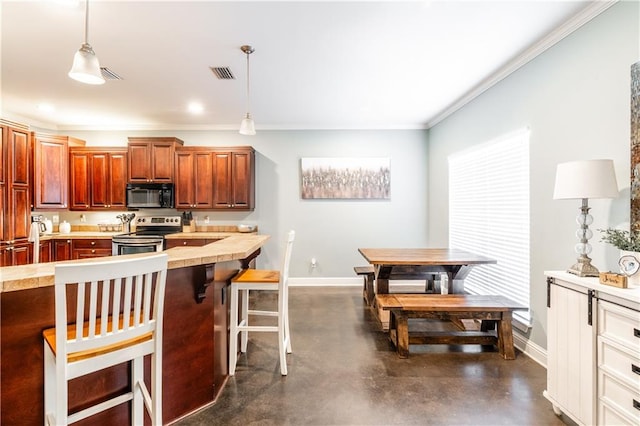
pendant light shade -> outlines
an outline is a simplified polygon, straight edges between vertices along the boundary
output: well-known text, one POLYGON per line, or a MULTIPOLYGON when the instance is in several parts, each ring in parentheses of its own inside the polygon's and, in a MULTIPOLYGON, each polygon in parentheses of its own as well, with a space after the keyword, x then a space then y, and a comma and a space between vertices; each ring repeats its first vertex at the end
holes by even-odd
POLYGON ((243 135, 256 135, 255 124, 249 113, 248 112, 243 120, 242 120, 240 128, 239 133, 243 135))
POLYGON ((97 85, 106 83, 102 75, 98 59, 88 41, 88 0, 85 1, 85 35, 84 42, 79 50, 75 54, 72 67, 68 74, 70 78, 83 83, 97 85))
POLYGON ((255 51, 251 46, 247 45, 242 45, 241 50, 246 54, 247 62, 247 79, 246 81, 247 85, 246 89, 247 93, 247 110, 246 114, 241 123, 239 133, 243 135, 256 135, 255 124, 251 116, 250 111, 250 84, 249 61, 249 55, 255 51))

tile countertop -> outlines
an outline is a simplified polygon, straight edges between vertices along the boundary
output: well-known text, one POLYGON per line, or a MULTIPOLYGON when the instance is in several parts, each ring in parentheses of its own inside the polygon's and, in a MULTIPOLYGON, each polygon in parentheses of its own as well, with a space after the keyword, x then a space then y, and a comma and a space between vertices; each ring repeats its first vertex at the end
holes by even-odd
MULTIPOLYGON (((186 233, 186 235, 196 234, 191 238, 215 238, 224 235, 224 239, 199 247, 176 247, 163 252, 169 255, 168 268, 172 269, 227 261, 244 259, 264 245, 269 238, 269 235, 260 235, 252 233, 243 233, 200 232, 196 233, 186 233)), ((54 285, 54 268, 56 264, 61 263, 75 262, 79 263, 95 261, 97 259, 86 259, 61 262, 53 262, 0 268, 0 292, 15 291, 54 285)), ((61 237, 76 238, 76 234, 93 234, 84 236, 87 238, 95 238, 97 234, 109 238, 117 233, 94 232, 96 233, 85 232, 79 233, 73 232, 69 234, 50 235, 49 237, 61 237)), ((129 257, 149 256, 149 253, 141 254, 125 255, 129 257)), ((175 236, 182 234, 171 234, 175 236)))

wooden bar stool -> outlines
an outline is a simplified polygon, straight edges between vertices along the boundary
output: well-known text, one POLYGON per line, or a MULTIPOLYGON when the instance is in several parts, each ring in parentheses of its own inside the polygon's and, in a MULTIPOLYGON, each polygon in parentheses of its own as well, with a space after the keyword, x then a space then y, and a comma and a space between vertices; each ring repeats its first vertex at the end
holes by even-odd
POLYGON ((292 353, 289 326, 288 303, 288 283, 289 267, 295 232, 289 230, 281 270, 266 270, 246 269, 239 272, 231 281, 230 310, 231 316, 229 354, 229 375, 234 375, 237 361, 238 349, 238 334, 241 334, 241 352, 246 352, 249 331, 254 332, 276 332, 278 336, 281 375, 287 375, 286 353, 292 353), (248 308, 250 290, 263 290, 276 291, 278 295, 278 305, 276 311, 252 310, 248 308), (249 315, 277 317, 277 325, 273 326, 259 325, 249 325, 249 315), (242 308, 241 317, 239 321, 239 297, 242 308))
POLYGON ((147 257, 124 259, 113 257, 93 262, 55 265, 55 307, 56 327, 44 331, 45 424, 54 425, 70 424, 131 400, 131 424, 143 425, 145 406, 153 425, 162 425, 162 334, 164 297, 168 258, 165 253, 147 257), (68 382, 72 379, 131 360, 130 391, 72 414, 68 414, 68 382), (143 358, 151 354, 151 381, 150 392, 144 381, 144 369, 143 358), (67 300, 76 300, 75 315, 67 317, 67 300))

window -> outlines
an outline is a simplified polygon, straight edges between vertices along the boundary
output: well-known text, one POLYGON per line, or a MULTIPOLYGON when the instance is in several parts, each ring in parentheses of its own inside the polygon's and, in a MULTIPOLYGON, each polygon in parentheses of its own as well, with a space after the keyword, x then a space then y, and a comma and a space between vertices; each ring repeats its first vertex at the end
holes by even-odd
MULTIPOLYGON (((477 294, 501 294, 529 307, 530 268, 529 183, 529 129, 523 129, 508 135, 449 156, 449 245, 453 248, 465 250, 497 259, 498 264, 475 266, 465 281, 465 290, 477 294)), ((516 326, 530 327, 530 316, 528 311, 515 311, 516 326)))

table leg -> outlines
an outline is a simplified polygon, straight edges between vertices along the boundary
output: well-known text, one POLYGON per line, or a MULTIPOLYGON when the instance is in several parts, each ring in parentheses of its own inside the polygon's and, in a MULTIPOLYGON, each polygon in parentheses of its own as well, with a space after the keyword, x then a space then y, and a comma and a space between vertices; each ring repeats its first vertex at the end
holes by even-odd
POLYGON ((376 293, 381 294, 389 294, 389 279, 391 272, 392 268, 391 266, 377 265, 376 268, 376 293))

